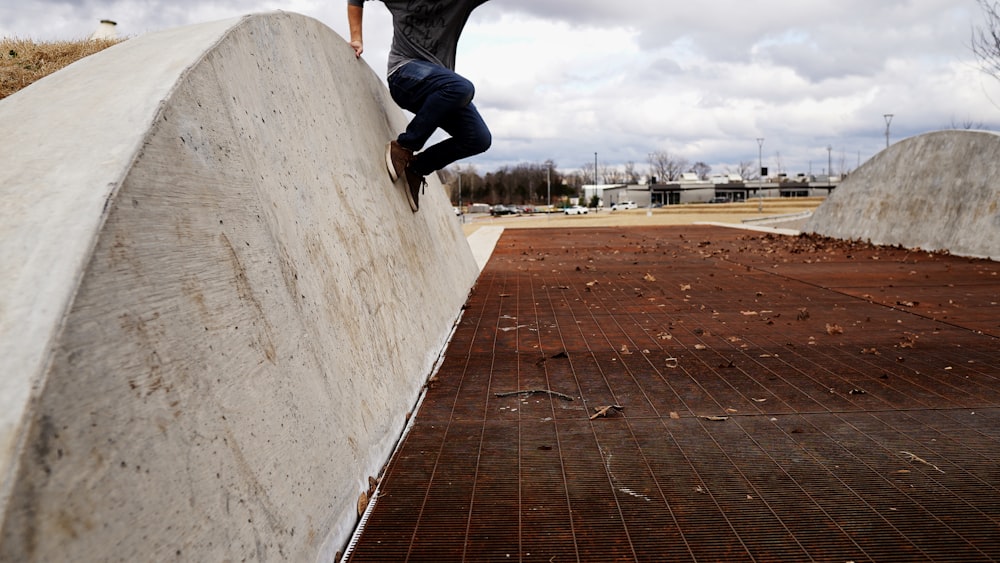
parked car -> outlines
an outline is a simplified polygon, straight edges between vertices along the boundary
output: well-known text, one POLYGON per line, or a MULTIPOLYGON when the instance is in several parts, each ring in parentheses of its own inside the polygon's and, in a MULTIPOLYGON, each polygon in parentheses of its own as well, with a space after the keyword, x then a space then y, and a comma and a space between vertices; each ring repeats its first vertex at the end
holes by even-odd
POLYGON ((588 209, 584 207, 577 205, 567 207, 562 211, 566 215, 573 215, 586 214, 588 213, 588 209))
POLYGON ((509 215, 518 213, 518 211, 515 207, 511 206, 499 205, 495 205, 491 210, 491 215, 496 216, 509 215))
POLYGON ((726 197, 720 196, 716 196, 709 200, 709 203, 726 203, 729 201, 726 197))
POLYGON ((637 204, 633 201, 627 201, 621 202, 621 201, 612 205, 611 210, 613 211, 627 209, 637 209, 637 204))

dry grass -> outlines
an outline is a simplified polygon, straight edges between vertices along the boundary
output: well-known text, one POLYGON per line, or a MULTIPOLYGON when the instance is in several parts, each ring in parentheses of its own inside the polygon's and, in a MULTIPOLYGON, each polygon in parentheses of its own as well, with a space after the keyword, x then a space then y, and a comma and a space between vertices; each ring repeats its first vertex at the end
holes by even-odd
POLYGON ((37 43, 31 40, 14 38, 0 38, 0 100, 40 79, 78 60, 118 43, 122 39, 43 42, 37 43))

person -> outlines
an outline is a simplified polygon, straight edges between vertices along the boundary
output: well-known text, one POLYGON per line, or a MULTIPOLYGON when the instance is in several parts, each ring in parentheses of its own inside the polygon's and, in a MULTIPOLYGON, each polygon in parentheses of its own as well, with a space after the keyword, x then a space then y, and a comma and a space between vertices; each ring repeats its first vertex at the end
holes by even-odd
MULTIPOLYGON (((402 176, 406 181, 406 195, 413 213, 419 209, 419 196, 425 185, 425 176, 443 168, 460 159, 485 152, 492 143, 491 133, 473 103, 475 88, 471 82, 455 72, 457 45, 463 29, 472 11, 488 0, 381 0, 389 10, 393 24, 393 37, 388 59, 387 80, 391 97, 401 107, 414 115, 404 131, 386 145, 386 166, 393 183, 402 176), (424 149, 431 135, 440 128, 451 136, 424 149)), ((347 0, 350 44, 359 59, 363 51, 363 18, 364 0, 347 0)))

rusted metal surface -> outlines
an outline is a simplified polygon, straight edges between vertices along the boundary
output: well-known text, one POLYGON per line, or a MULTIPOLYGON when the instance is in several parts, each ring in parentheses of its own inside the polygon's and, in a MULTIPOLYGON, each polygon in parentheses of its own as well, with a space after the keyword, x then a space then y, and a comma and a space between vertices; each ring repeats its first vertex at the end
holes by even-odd
POLYGON ((786 238, 710 227, 506 231, 478 283, 439 373, 431 383, 412 429, 388 467, 371 517, 349 557, 351 561, 990 561, 1000 559, 1000 263, 807 238, 786 238), (596 408, 620 406, 595 419, 596 408))

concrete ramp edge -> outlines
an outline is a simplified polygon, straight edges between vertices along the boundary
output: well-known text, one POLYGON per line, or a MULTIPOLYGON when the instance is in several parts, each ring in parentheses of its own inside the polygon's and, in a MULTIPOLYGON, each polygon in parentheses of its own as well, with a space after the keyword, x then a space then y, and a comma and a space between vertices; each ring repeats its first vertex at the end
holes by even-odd
POLYGON ((0 127, 12 141, 0 160, 0 561, 185 560, 330 560, 342 549, 358 519, 359 498, 385 464, 479 272, 440 184, 432 177, 418 214, 411 213, 399 186, 390 183, 383 167, 382 146, 406 124, 378 77, 333 31, 311 18, 280 11, 142 35, 81 61, 0 102, 0 127))
POLYGON ((998 259, 1000 255, 1000 135, 991 132, 955 130, 929 133, 904 140, 883 151, 850 175, 816 211, 803 227, 803 231, 842 239, 863 240, 878 244, 933 251, 946 251, 957 255, 998 259))

